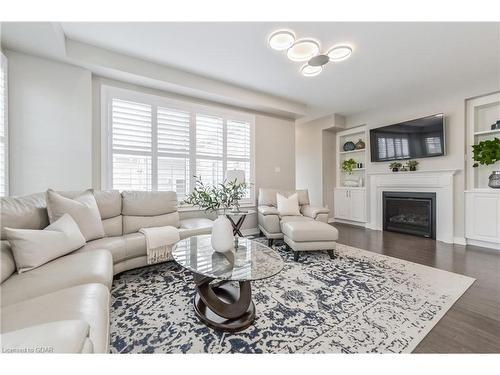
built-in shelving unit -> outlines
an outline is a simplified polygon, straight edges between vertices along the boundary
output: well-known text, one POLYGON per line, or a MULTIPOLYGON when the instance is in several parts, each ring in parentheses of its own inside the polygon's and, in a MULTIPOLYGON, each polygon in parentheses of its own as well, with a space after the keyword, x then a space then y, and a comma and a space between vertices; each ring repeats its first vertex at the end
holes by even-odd
POLYGON ((336 187, 334 193, 334 216, 336 221, 347 222, 354 224, 363 225, 366 221, 367 212, 366 197, 366 170, 368 139, 365 125, 352 128, 336 133, 336 187), (342 170, 342 162, 352 159, 358 163, 362 163, 362 167, 353 169, 352 173, 347 173, 342 170), (350 151, 344 151, 343 147, 346 142, 358 143, 361 140, 366 146, 362 149, 357 149, 350 151), (355 181, 360 185, 352 187, 344 185, 347 180, 355 181))
POLYGON ((492 139, 500 136, 500 129, 491 130, 491 125, 500 119, 500 92, 477 97, 466 101, 466 118, 467 140, 466 165, 467 177, 467 189, 465 193, 465 211, 466 241, 470 244, 500 249, 500 189, 488 188, 489 176, 493 170, 500 170, 500 162, 487 166, 473 167, 472 150, 471 146, 485 140, 492 139))

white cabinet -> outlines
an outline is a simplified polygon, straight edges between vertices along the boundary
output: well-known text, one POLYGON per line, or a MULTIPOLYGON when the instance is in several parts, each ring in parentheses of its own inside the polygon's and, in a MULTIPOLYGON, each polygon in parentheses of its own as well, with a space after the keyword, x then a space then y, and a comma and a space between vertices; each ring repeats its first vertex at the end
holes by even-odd
POLYGON ((492 244, 500 244, 500 192, 489 190, 484 191, 471 191, 465 193, 466 200, 465 204, 466 220, 466 235, 467 239, 485 242, 492 244))
POLYGON ((358 222, 366 222, 366 193, 365 189, 345 188, 336 188, 334 194, 334 213, 336 219, 346 220, 358 222))

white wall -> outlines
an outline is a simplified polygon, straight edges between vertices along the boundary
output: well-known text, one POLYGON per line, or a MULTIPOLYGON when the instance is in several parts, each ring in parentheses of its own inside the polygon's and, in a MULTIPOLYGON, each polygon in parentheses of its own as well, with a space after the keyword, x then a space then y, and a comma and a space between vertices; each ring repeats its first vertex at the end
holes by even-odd
POLYGON ((10 195, 22 195, 42 191, 51 188, 62 190, 75 190, 89 188, 92 182, 91 89, 91 73, 83 69, 11 51, 6 51, 9 67, 9 114, 10 168, 10 195))
MULTIPOLYGON (((464 199, 465 177, 464 173, 465 133, 465 99, 471 97, 498 90, 498 84, 493 78, 490 84, 485 84, 461 90, 454 93, 429 96, 417 102, 405 103, 396 103, 388 108, 379 108, 375 110, 354 115, 346 118, 346 127, 353 127, 362 124, 366 124, 368 129, 378 127, 442 112, 446 118, 446 155, 441 157, 417 159, 420 163, 418 167, 421 170, 455 169, 459 170, 454 177, 454 185, 455 189, 454 198, 454 235, 458 242, 462 241, 464 236, 464 199)), ((380 163, 371 163, 368 159, 366 165, 368 175, 370 172, 389 171, 388 162, 380 163)))
POLYGON ((334 150, 335 146, 333 132, 342 129, 344 125, 344 120, 342 116, 336 115, 332 115, 304 123, 296 123, 296 132, 295 136, 296 152, 296 185, 297 189, 308 189, 311 204, 316 205, 328 205, 333 214, 333 197, 328 197, 329 191, 333 191, 335 176, 335 154, 334 150))

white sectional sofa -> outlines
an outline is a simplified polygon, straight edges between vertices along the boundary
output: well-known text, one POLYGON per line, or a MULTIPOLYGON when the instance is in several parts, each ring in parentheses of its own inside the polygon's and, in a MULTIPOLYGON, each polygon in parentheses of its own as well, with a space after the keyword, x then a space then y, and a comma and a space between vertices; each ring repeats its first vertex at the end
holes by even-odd
MULTIPOLYGON (((177 201, 175 192, 143 192, 110 190, 94 192, 106 236, 86 243, 82 248, 27 272, 17 274, 15 262, 8 243, 5 239, 4 227, 31 229, 43 229, 49 224, 44 193, 17 198, 1 198, 1 283, 0 287, 2 348, 8 351, 38 351, 107 353, 109 349, 109 317, 110 289, 114 274, 147 265, 145 236, 138 232, 139 228, 170 225, 179 228, 181 238, 211 233, 212 221, 206 218, 196 218, 181 220, 177 208, 177 201)), ((62 195, 70 198, 78 195, 82 192, 58 192, 62 195)))

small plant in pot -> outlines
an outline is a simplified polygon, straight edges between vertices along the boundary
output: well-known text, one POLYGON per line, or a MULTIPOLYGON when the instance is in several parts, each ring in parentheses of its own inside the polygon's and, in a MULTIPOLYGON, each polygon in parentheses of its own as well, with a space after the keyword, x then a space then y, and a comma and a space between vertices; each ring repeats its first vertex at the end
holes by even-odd
POLYGON ((192 192, 187 196, 183 203, 198 206, 208 212, 214 212, 220 215, 214 222, 212 229, 211 243, 214 250, 218 252, 227 252, 234 248, 234 240, 233 231, 231 223, 225 214, 228 209, 239 209, 239 201, 244 197, 247 186, 245 182, 240 183, 236 179, 232 181, 225 180, 224 182, 217 185, 205 185, 200 177, 196 177, 196 185, 192 192))
POLYGON ((406 164, 407 168, 411 171, 416 171, 417 167, 419 163, 419 162, 415 160, 409 160, 406 164))
POLYGON ((401 167, 402 167, 402 164, 399 162, 392 162, 389 164, 389 168, 394 172, 398 172, 401 167))
MULTIPOLYGON (((479 142, 477 145, 472 145, 473 151, 473 159, 475 162, 472 166, 476 168, 480 165, 492 165, 499 161, 500 161, 500 138, 495 138, 492 140, 487 140, 479 142)), ((492 188, 500 188, 500 171, 493 171, 489 177, 489 182, 488 186, 492 188)))
POLYGON ((342 163, 342 170, 347 173, 350 174, 352 174, 353 169, 356 167, 357 163, 353 158, 345 160, 342 163))

